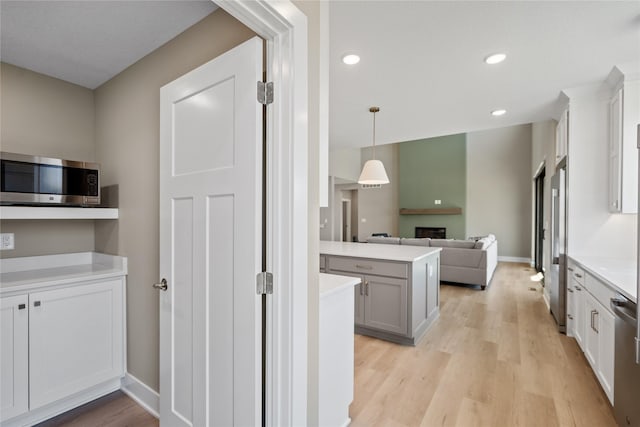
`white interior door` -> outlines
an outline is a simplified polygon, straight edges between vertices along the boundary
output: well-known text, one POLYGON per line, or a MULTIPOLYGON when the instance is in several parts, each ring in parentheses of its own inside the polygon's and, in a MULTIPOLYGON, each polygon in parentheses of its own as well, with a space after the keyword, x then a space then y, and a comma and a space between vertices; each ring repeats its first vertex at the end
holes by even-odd
POLYGON ((261 270, 262 242, 262 107, 256 100, 256 81, 261 80, 263 43, 257 36, 161 88, 160 181, 160 277, 167 279, 168 287, 160 297, 160 426, 257 426, 261 420, 261 298, 256 294, 255 276, 261 270))

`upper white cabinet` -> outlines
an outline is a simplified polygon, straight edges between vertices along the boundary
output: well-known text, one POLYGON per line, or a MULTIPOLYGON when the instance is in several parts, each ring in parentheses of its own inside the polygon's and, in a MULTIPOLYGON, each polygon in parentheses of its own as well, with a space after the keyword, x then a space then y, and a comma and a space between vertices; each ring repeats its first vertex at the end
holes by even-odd
POLYGON ((555 165, 558 165, 566 156, 568 151, 569 127, 569 111, 567 107, 562 113, 556 127, 556 140, 555 151, 556 155, 555 160, 555 165))
POLYGON ((640 81, 637 77, 630 79, 615 68, 609 78, 609 83, 614 89, 609 105, 609 211, 616 213, 637 213, 638 189, 637 134, 640 121, 640 81))

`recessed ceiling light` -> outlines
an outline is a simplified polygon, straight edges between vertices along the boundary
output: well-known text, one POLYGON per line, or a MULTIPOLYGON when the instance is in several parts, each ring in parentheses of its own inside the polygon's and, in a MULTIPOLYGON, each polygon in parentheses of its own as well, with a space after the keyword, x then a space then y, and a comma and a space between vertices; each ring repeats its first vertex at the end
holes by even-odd
POLYGON ((495 116, 501 116, 505 114, 506 114, 506 110, 502 109, 498 109, 491 112, 492 115, 495 116))
POLYGON ((502 53, 496 53, 498 54, 493 54, 485 58, 485 63, 492 65, 497 64, 505 60, 506 58, 506 54, 502 53))
POLYGON ((343 64, 344 63, 348 65, 353 65, 357 64, 360 60, 359 56, 355 54, 347 54, 342 57, 343 64))

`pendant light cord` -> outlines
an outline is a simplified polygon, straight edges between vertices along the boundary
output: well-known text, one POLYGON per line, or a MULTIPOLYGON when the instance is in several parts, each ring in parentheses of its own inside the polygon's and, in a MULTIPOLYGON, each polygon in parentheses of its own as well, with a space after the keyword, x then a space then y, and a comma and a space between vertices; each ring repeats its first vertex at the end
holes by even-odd
POLYGON ((376 112, 373 112, 373 160, 377 159, 376 158, 376 144, 375 146, 376 138, 376 133, 375 118, 376 112))

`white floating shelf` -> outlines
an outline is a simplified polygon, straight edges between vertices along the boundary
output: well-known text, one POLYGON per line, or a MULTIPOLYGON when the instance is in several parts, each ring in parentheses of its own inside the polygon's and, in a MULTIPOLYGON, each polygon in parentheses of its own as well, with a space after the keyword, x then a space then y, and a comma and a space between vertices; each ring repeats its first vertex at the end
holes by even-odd
POLYGON ((15 206, 0 206, 0 219, 17 219, 21 220, 28 219, 118 219, 119 213, 118 208, 92 208, 70 207, 49 207, 15 206))

